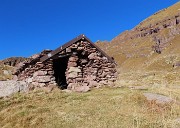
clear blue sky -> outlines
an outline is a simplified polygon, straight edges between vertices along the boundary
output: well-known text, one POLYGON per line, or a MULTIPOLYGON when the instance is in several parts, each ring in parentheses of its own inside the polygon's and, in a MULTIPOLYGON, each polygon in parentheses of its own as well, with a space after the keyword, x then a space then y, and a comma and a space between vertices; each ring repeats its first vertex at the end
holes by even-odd
POLYGON ((0 60, 8 57, 17 56, 22 56, 27 57, 40 52, 44 49, 54 49, 82 33, 88 37, 94 42, 98 40, 110 40, 125 30, 131 29, 143 20, 157 11, 167 7, 179 1, 180 0, 0 0, 0 60))

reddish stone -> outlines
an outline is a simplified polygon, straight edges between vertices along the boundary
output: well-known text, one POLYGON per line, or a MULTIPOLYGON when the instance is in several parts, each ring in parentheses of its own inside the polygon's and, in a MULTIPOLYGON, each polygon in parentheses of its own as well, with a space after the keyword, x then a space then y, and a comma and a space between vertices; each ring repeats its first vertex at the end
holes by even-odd
POLYGON ((51 81, 51 76, 35 76, 37 77, 33 77, 33 81, 36 82, 42 83, 46 83, 51 81))
POLYGON ((47 71, 38 71, 34 73, 33 76, 34 77, 38 76, 42 76, 47 75, 47 71))
POLYGON ((98 85, 97 81, 89 81, 89 86, 90 88, 95 87, 99 86, 98 85))

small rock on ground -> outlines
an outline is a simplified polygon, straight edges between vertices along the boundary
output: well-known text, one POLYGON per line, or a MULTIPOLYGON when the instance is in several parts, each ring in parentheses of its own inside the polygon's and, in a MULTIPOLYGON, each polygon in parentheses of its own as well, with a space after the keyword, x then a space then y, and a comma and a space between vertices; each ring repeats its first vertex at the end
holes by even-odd
POLYGON ((76 88, 72 90, 74 91, 77 92, 86 92, 90 91, 90 88, 87 86, 80 86, 78 87, 74 87, 76 88))
POLYGON ((170 103, 174 101, 172 98, 162 95, 154 93, 143 93, 143 94, 146 98, 148 101, 154 101, 158 104, 165 104, 170 103))

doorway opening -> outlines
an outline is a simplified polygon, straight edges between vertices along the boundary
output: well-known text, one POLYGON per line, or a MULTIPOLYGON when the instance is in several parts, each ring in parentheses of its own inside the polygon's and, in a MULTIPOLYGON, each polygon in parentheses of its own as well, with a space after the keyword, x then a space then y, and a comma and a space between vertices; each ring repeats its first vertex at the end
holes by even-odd
POLYGON ((53 62, 53 67, 55 79, 57 84, 59 88, 63 89, 67 89, 66 74, 65 74, 67 67, 67 65, 69 57, 61 57, 63 58, 54 59, 53 62))

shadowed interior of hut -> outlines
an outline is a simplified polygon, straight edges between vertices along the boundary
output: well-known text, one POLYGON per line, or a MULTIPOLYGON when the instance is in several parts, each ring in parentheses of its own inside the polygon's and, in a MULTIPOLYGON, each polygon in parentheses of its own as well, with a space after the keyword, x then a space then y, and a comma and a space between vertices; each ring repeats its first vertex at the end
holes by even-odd
POLYGON ((54 74, 56 82, 58 85, 58 87, 62 89, 66 89, 67 87, 66 77, 65 73, 67 68, 67 65, 69 57, 61 57, 63 58, 54 59, 53 62, 53 66, 54 74))

